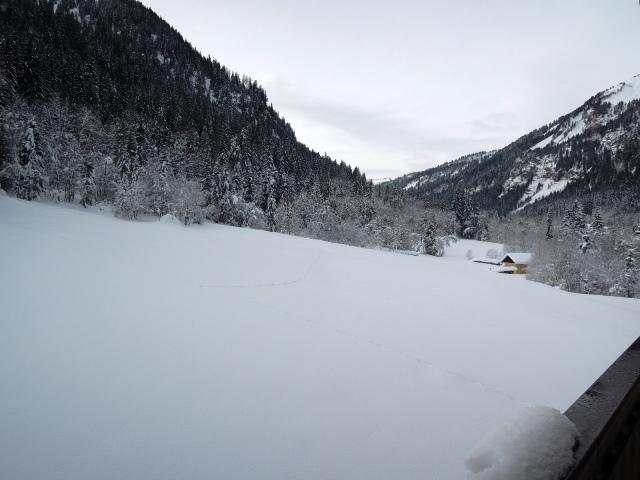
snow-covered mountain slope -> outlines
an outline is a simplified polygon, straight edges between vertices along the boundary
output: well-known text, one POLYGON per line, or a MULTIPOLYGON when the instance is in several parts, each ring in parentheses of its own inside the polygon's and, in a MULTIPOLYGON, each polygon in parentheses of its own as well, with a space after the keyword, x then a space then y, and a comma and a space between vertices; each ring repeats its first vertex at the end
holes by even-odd
POLYGON ((610 88, 598 94, 579 109, 570 115, 557 122, 547 129, 548 135, 542 140, 534 145, 531 149, 540 149, 550 145, 557 145, 565 142, 597 126, 605 125, 616 118, 625 110, 629 103, 640 99, 640 74, 627 81, 610 88))
POLYGON ((456 176, 469 166, 486 158, 495 152, 480 152, 467 155, 434 168, 419 172, 411 173, 400 178, 395 182, 402 183, 401 187, 405 190, 413 190, 421 188, 428 188, 429 184, 433 184, 441 180, 456 176))
POLYGON ((0 470, 4 479, 94 479, 317 479, 464 479, 463 461, 470 449, 489 431, 514 415, 524 403, 566 409, 640 333, 640 302, 628 299, 574 295, 515 277, 495 274, 462 258, 469 249, 476 257, 497 246, 478 242, 458 243, 446 258, 406 256, 257 231, 213 225, 186 228, 169 222, 129 222, 85 210, 18 201, 0 196, 0 383, 6 387, 0 397, 0 411, 6 412, 0 432, 0 470))
POLYGON ((587 195, 596 192, 609 192, 630 191, 640 206, 640 76, 636 76, 594 96, 579 108, 555 121, 524 136, 508 146, 495 152, 474 154, 441 166, 394 180, 392 184, 434 204, 451 202, 456 193, 465 189, 474 192, 482 207, 503 213, 524 208, 552 195, 560 196, 564 193, 572 195, 587 195))

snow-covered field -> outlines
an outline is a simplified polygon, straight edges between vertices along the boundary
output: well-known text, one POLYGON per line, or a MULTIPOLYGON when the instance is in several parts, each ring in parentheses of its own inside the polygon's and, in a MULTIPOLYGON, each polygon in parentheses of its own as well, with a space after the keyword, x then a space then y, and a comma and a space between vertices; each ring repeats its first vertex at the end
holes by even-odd
POLYGON ((24 202, 0 196, 0 471, 5 479, 85 480, 139 479, 464 479, 464 460, 475 444, 526 405, 548 405, 564 411, 640 333, 640 301, 570 294, 514 276, 488 273, 488 266, 465 261, 468 249, 479 258, 495 246, 478 242, 458 243, 445 258, 419 257, 348 247, 288 236, 215 225, 186 227, 162 222, 131 222, 80 209, 24 202))

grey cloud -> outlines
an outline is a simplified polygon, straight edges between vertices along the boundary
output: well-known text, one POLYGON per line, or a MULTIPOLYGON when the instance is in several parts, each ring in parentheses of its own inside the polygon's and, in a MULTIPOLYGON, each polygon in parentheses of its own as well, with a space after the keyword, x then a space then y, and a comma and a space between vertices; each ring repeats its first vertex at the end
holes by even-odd
MULTIPOLYGON (((280 98, 279 105, 317 123, 341 130, 355 139, 390 153, 390 168, 394 163, 405 168, 424 168, 449 159, 446 152, 455 152, 450 155, 462 155, 484 149, 491 145, 495 148, 505 141, 504 129, 498 128, 491 129, 487 122, 482 136, 444 136, 439 133, 422 129, 409 120, 398 116, 394 112, 350 106, 346 101, 342 104, 307 98, 288 86, 283 81, 269 85, 272 92, 276 91, 276 96, 280 98), (397 152, 402 150, 412 152, 411 156, 399 158, 397 152)), ((369 169, 372 173, 377 169, 369 169)))

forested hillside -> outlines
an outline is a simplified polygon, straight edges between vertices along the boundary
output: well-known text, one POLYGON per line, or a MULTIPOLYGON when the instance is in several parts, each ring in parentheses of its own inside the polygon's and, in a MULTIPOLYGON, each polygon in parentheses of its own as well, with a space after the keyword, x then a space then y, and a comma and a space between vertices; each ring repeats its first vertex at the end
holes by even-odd
POLYGON ((183 37, 148 8, 133 0, 0 0, 0 97, 1 101, 0 162, 1 187, 25 199, 43 197, 86 205, 98 202, 114 203, 117 214, 131 218, 144 214, 174 213, 187 223, 207 218, 227 223, 276 229, 276 210, 307 193, 316 203, 341 195, 365 200, 371 193, 371 185, 360 171, 312 151, 297 141, 293 129, 269 104, 266 93, 256 82, 231 72, 211 58, 204 58, 183 37))

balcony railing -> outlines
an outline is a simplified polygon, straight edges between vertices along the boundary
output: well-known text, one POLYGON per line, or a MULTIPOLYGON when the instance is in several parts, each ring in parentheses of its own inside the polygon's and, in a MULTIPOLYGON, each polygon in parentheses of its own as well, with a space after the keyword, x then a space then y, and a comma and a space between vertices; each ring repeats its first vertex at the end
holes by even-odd
POLYGON ((640 480, 640 337, 608 369, 564 414, 578 427, 580 438, 575 450, 577 463, 563 480, 640 480))

